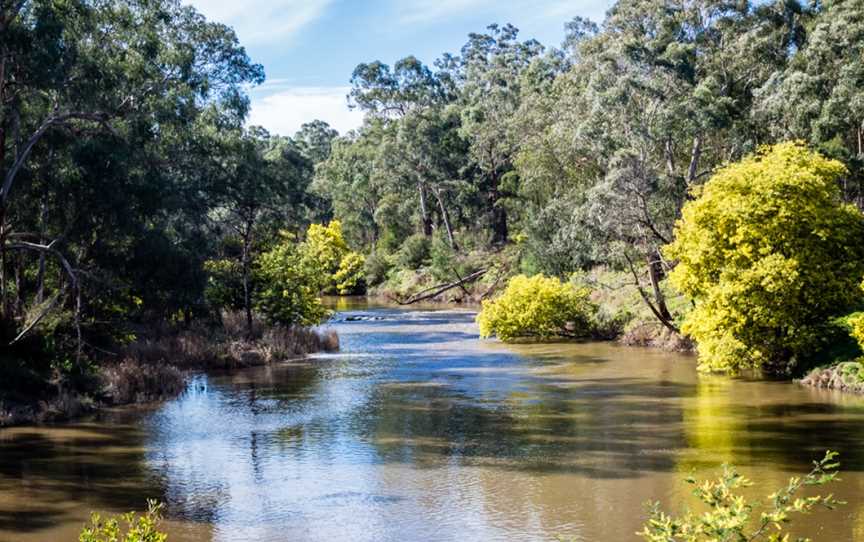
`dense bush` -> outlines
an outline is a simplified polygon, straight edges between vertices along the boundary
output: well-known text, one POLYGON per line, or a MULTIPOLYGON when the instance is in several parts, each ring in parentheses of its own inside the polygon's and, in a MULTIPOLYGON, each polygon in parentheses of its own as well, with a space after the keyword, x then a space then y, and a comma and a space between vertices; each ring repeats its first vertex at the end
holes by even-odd
POLYGON ((420 268, 429 263, 431 251, 431 243, 428 237, 421 234, 417 234, 409 237, 405 240, 398 253, 398 261, 401 266, 407 269, 415 270, 420 268))
POLYGON ((736 542, 751 541, 782 542, 791 540, 788 531, 791 513, 805 514, 819 508, 833 509, 841 503, 829 495, 798 496, 804 488, 828 484, 838 479, 836 453, 828 452, 822 460, 814 463, 814 467, 806 476, 791 478, 787 485, 768 496, 769 505, 758 514, 759 503, 751 503, 737 491, 753 485, 750 481, 728 466, 724 467, 723 475, 717 480, 698 483, 693 478, 686 480, 695 486, 693 494, 709 509, 700 515, 689 512, 678 518, 670 516, 662 511, 658 503, 652 503, 650 517, 639 535, 649 542, 736 542))
POLYGON ((370 286, 376 286, 387 280, 388 274, 392 268, 392 264, 386 255, 379 251, 372 253, 365 258, 364 271, 366 283, 370 286))
POLYGON ((348 252, 342 259, 336 272, 333 276, 337 293, 341 295, 347 295, 363 293, 366 287, 365 278, 365 257, 361 254, 354 252, 348 252))
POLYGON ((204 292, 205 299, 210 306, 221 309, 238 309, 243 307, 244 299, 243 300, 242 266, 240 262, 235 259, 225 259, 208 260, 204 262, 204 270, 207 275, 207 281, 204 292))
POLYGON ((269 251, 261 255, 257 263, 256 276, 260 287, 256 295, 256 308, 270 324, 291 325, 317 325, 327 316, 327 311, 323 306, 319 297, 324 280, 329 280, 317 266, 310 265, 310 260, 300 253, 296 244, 291 236, 284 236, 283 241, 269 251))
POLYGON ((128 513, 118 518, 106 519, 97 514, 93 514, 90 525, 84 528, 79 537, 79 542, 165 542, 168 535, 158 530, 161 519, 162 505, 152 501, 148 501, 148 511, 140 516, 133 513, 128 513), (120 525, 125 523, 125 527, 120 525))
POLYGON ((702 189, 695 192, 696 199, 686 204, 676 228, 674 242, 666 248, 666 256, 679 262, 670 275, 672 283, 695 302, 695 307, 686 318, 682 330, 697 341, 701 368, 709 370, 734 371, 749 367, 761 367, 774 372, 784 372, 816 352, 830 317, 842 313, 862 297, 857 285, 864 273, 864 216, 854 207, 842 204, 837 180, 847 172, 842 164, 813 153, 799 143, 785 143, 771 147, 719 171, 702 189))
POLYGON ((337 221, 332 221, 326 225, 313 224, 309 226, 306 236, 306 240, 300 245, 299 249, 304 265, 313 268, 321 280, 320 290, 326 293, 337 293, 341 295, 360 293, 364 291, 365 284, 364 277, 364 257, 360 254, 351 251, 344 239, 341 222, 337 221))
POLYGON ((510 280, 505 290, 500 297, 490 301, 484 301, 481 311, 477 318, 482 337, 496 336, 505 341, 523 338, 549 339, 555 337, 565 337, 572 338, 585 337, 591 335, 593 317, 597 310, 595 305, 589 300, 590 291, 584 288, 579 288, 554 278, 537 275, 530 277, 519 275, 510 280))
POLYGON ((861 348, 864 349, 864 312, 859 312, 852 315, 848 318, 848 323, 850 327, 850 334, 858 343, 861 348))

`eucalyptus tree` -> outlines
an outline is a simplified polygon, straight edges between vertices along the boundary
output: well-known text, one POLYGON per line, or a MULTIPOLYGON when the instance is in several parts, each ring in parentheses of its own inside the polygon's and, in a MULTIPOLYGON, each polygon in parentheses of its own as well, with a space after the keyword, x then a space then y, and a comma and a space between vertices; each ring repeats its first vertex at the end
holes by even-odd
MULTIPOLYGON (((0 2, 0 218, 0 294, 3 317, 14 330, 11 341, 22 340, 55 307, 71 305, 74 316, 78 358, 84 343, 81 333, 82 281, 98 281, 106 274, 127 279, 136 275, 125 259, 109 262, 106 247, 153 238, 153 229, 177 227, 180 207, 167 208, 187 197, 200 197, 205 190, 181 153, 191 149, 194 130, 189 127, 239 125, 249 107, 242 86, 263 80, 262 67, 252 64, 231 29, 208 22, 192 8, 173 0, 63 1, 25 0, 0 2), (16 274, 27 265, 24 254, 35 254, 38 279, 32 284, 18 278, 15 290, 16 307, 10 307, 9 255, 16 252, 16 274), (42 303, 47 283, 57 290, 49 302, 42 303), (25 321, 23 304, 39 304, 25 321), (62 275, 50 280, 45 274, 53 269, 62 275)), ((112 284, 98 288, 131 297, 128 285, 112 284)))
POLYGON ((213 195, 216 205, 211 212, 212 221, 227 233, 226 240, 229 247, 233 239, 239 240, 239 252, 236 256, 239 264, 239 280, 242 290, 242 306, 245 316, 248 335, 252 335, 254 286, 253 281, 253 266, 257 255, 270 239, 278 239, 278 231, 302 230, 307 224, 307 192, 312 179, 312 164, 297 149, 293 141, 278 137, 273 137, 263 128, 253 127, 228 134, 223 141, 218 187, 213 195))
POLYGON ((819 145, 821 150, 843 160, 852 169, 852 179, 847 178, 844 188, 846 198, 864 207, 864 110, 864 4, 859 0, 830 0, 816 5, 816 9, 806 10, 800 6, 791 14, 802 28, 798 42, 788 68, 776 71, 760 90, 756 118, 771 127, 772 135, 779 139, 803 139, 819 145))
MULTIPOLYGON (((352 76, 351 82, 352 88, 348 98, 352 107, 358 107, 371 116, 398 124, 400 120, 413 113, 441 107, 454 100, 453 88, 448 73, 443 71, 437 73, 413 56, 408 56, 396 62, 392 70, 389 66, 378 61, 358 65, 352 76)), ((422 168, 419 163, 414 166, 417 174, 409 177, 416 181, 416 203, 423 234, 427 237, 432 236, 433 226, 428 181, 420 172, 422 168)))
POLYGON ((519 41, 517 28, 509 24, 504 26, 490 25, 487 33, 471 33, 456 62, 456 70, 452 77, 459 89, 463 136, 470 142, 470 155, 481 173, 480 188, 487 196, 493 244, 505 243, 508 238, 507 212, 503 204, 502 178, 513 169, 512 160, 518 148, 518 139, 514 136, 513 123, 522 98, 521 85, 522 75, 545 50, 537 40, 519 41))
MULTIPOLYGON (((517 163, 522 185, 532 188, 539 207, 560 210, 557 229, 539 231, 561 248, 587 251, 572 264, 605 262, 629 268, 647 304, 664 325, 675 330, 674 317, 667 308, 660 282, 674 262, 664 262, 658 249, 671 238, 673 225, 690 190, 704 181, 714 167, 751 149, 767 138, 767 130, 750 116, 756 91, 776 70, 784 67, 792 37, 789 18, 777 17, 777 11, 717 0, 682 1, 622 0, 613 6, 599 30, 580 22, 570 43, 570 68, 549 87, 551 91, 528 99, 520 114, 531 134, 520 147, 517 163), (560 201, 571 201, 572 210, 560 209, 560 201)), ((544 209, 537 216, 550 216, 544 209)))
MULTIPOLYGON (((468 144, 459 131, 461 124, 458 110, 450 107, 414 111, 402 118, 398 124, 398 128, 390 133, 381 156, 381 168, 384 175, 406 179, 410 184, 412 179, 432 195, 437 206, 437 214, 451 249, 458 250, 458 244, 454 232, 455 227, 451 206, 458 193, 472 190, 471 182, 464 177, 471 173, 471 163, 468 157, 468 144)), ((426 212, 431 221, 432 210, 426 212)))
POLYGON ((316 120, 310 122, 302 124, 300 130, 299 129, 292 139, 295 144, 303 155, 309 159, 314 165, 323 162, 330 156, 333 142, 339 135, 338 131, 332 128, 326 121, 316 120))
POLYGON ((353 245, 374 249, 382 234, 381 224, 404 229, 410 222, 410 218, 402 213, 393 221, 385 220, 389 209, 402 207, 412 200, 414 190, 400 189, 391 182, 385 185, 379 170, 380 157, 387 132, 394 128, 380 119, 370 118, 360 129, 333 140, 330 156, 316 168, 315 178, 311 188, 313 192, 328 200, 332 208, 333 216, 344 225, 349 242, 353 245))

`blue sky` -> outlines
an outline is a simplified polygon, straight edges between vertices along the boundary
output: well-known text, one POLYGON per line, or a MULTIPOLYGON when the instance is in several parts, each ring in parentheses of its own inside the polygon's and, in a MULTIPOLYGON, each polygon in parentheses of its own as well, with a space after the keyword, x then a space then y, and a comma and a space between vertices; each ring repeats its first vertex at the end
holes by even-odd
POLYGON ((268 82, 251 91, 252 105, 250 123, 264 126, 273 133, 291 135, 302 123, 319 118, 329 122, 342 133, 362 123, 361 113, 348 111, 345 98, 351 73, 358 63, 379 60, 391 64, 397 59, 412 54, 429 64, 445 52, 458 52, 470 32, 482 31, 489 23, 512 23, 522 30, 523 38, 533 37, 547 45, 559 45, 563 38, 563 24, 577 14, 599 21, 612 2, 607 0, 264 0, 187 0, 209 18, 233 26, 253 60, 264 65, 268 82))

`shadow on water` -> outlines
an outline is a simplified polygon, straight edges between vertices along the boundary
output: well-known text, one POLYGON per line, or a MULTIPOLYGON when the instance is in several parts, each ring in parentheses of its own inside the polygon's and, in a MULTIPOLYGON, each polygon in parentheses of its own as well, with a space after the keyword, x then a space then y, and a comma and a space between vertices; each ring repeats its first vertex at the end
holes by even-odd
POLYGON ((45 529, 67 520, 64 505, 70 502, 83 501, 94 510, 106 508, 141 509, 147 498, 159 498, 163 493, 163 487, 159 479, 145 467, 142 446, 144 435, 140 428, 119 424, 104 425, 100 419, 89 422, 65 426, 56 430, 62 434, 54 438, 46 434, 45 428, 18 428, 0 434, 0 531, 36 531, 45 529), (10 488, 27 496, 27 500, 7 502, 1 491, 10 488))

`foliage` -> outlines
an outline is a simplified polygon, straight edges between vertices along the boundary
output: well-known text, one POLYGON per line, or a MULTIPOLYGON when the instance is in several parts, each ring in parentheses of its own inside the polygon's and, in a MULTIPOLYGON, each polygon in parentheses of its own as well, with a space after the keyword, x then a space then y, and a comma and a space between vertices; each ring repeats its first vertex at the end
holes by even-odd
POLYGON ((589 299, 590 291, 584 288, 578 288, 554 278, 538 275, 531 277, 519 275, 511 278, 503 293, 496 299, 484 302, 477 319, 482 337, 496 336, 505 342, 521 338, 586 337, 592 333, 592 319, 597 308, 589 299))
POLYGON ((157 530, 162 518, 161 513, 164 506, 151 500, 148 504, 148 511, 144 514, 139 516, 134 513, 128 513, 118 518, 105 519, 98 514, 93 514, 90 525, 84 528, 79 537, 79 542, 163 542, 167 541, 167 535, 157 530), (125 529, 121 524, 125 524, 125 529))
POLYGON ((238 309, 243 307, 242 264, 234 259, 211 259, 204 262, 204 270, 207 274, 207 283, 204 293, 205 299, 210 306, 219 309, 227 308, 238 309))
POLYGON ((369 286, 376 286, 384 282, 387 278, 389 272, 393 265, 389 258, 381 252, 377 251, 365 257, 364 274, 366 281, 369 286))
POLYGON ((338 293, 342 295, 362 292, 364 284, 364 257, 360 254, 351 252, 343 236, 341 222, 335 220, 326 225, 314 224, 310 225, 307 231, 306 238, 299 248, 303 260, 303 264, 317 271, 321 278, 320 285, 321 290, 326 293, 338 293))
POLYGON ((318 296, 324 281, 321 269, 313 265, 309 265, 309 259, 301 252, 292 236, 286 234, 277 245, 259 257, 255 271, 256 277, 261 286, 256 295, 256 307, 269 323, 285 325, 318 325, 329 313, 323 306, 318 296))
POLYGON ((336 283, 336 290, 341 295, 348 295, 358 293, 362 293, 365 289, 365 257, 361 254, 354 252, 349 252, 343 256, 338 269, 332 278, 336 283))
POLYGON ((409 237, 405 240, 398 254, 398 261, 404 268, 415 270, 420 268, 429 263, 431 248, 431 240, 422 234, 417 234, 409 237))
MULTIPOLYGON (((689 512, 678 518, 668 515, 661 510, 659 503, 651 503, 650 517, 639 535, 649 542, 736 542, 749 541, 786 542, 790 541, 789 526, 792 514, 806 514, 818 508, 832 510, 842 503, 830 495, 798 496, 805 488, 825 485, 838 480, 837 453, 828 451, 822 460, 813 462, 813 469, 805 476, 791 478, 786 486, 769 495, 767 505, 750 502, 738 491, 754 485, 730 466, 724 466, 722 476, 715 481, 698 482, 691 478, 686 481, 695 486, 693 493, 700 502, 707 506, 707 511, 699 515, 689 512)), ((807 542, 804 538, 797 541, 807 542)))
POLYGON ((860 348, 864 351, 864 312, 859 312, 849 316, 848 323, 851 329, 849 334, 857 341, 860 348))
POLYGON ((860 299, 859 283, 864 272, 864 218, 857 209, 841 203, 837 180, 846 172, 842 164, 809 151, 801 143, 785 143, 771 147, 717 172, 684 208, 676 229, 676 240, 666 248, 666 255, 679 263, 670 276, 672 283, 697 304, 684 321, 683 331, 697 340, 702 369, 735 371, 748 367, 760 367, 775 371, 785 371, 817 350, 828 318, 842 312, 860 299))
MULTIPOLYGON (((666 279, 675 263, 662 255, 686 200, 723 164, 740 159, 761 145, 798 137, 844 164, 841 197, 864 208, 864 131, 861 52, 864 29, 856 1, 764 2, 617 0, 601 24, 578 18, 566 23, 566 40, 559 48, 521 37, 515 25, 493 25, 468 35, 462 48, 427 65, 410 55, 390 66, 375 60, 359 64, 351 76, 350 104, 367 114, 362 126, 342 136, 321 120, 307 123, 291 138, 246 125, 248 85, 263 82, 263 68, 252 62, 230 27, 208 21, 192 7, 174 0, 69 1, 28 0, 0 3, 0 325, 0 339, 5 347, 23 330, 26 335, 3 354, 24 380, 86 373, 87 358, 102 358, 132 329, 151 321, 189 322, 242 307, 250 334, 253 308, 276 300, 274 284, 261 284, 261 256, 280 244, 281 229, 303 238, 305 262, 286 276, 319 280, 320 292, 361 293, 366 285, 385 282, 420 288, 478 269, 481 258, 518 248, 514 269, 560 277, 597 266, 625 272, 644 312, 675 336, 688 306, 672 295, 666 279)), ((760 355, 735 366, 781 363, 825 346, 826 302, 774 329, 778 334, 760 355)), ((741 277, 754 288, 749 315, 763 322, 815 268, 790 270, 792 255, 782 253, 741 277), (768 296, 769 288, 789 294, 768 296)), ((799 265, 855 266, 856 255, 837 252, 831 262, 799 261, 799 265)), ((738 357, 739 328, 730 327, 724 344, 738 357)), ((607 330, 621 328, 614 308, 600 313, 607 330)), ((790 236, 813 239, 799 227, 790 236)), ((762 338, 768 329, 747 325, 762 338)))

